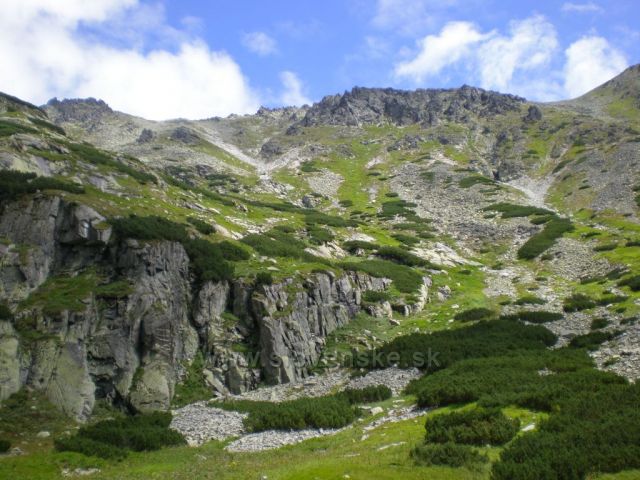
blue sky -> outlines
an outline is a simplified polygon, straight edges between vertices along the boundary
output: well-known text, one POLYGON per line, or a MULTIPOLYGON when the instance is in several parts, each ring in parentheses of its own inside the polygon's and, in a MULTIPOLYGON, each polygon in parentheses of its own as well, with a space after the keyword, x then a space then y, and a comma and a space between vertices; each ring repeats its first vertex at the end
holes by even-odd
POLYGON ((193 118, 252 112, 260 105, 277 106, 311 102, 357 85, 396 88, 453 87, 470 84, 543 101, 573 97, 586 92, 640 59, 640 2, 629 0, 518 1, 481 0, 347 0, 303 1, 50 0, 4 0, 0 28, 0 90, 40 104, 52 97, 99 97, 120 110, 153 119, 180 117, 193 118))

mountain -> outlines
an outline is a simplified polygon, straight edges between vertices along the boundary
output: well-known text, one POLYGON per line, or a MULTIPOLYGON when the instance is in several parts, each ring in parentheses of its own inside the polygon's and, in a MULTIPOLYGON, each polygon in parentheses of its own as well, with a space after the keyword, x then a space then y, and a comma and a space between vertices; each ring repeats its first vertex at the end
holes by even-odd
POLYGON ((151 121, 115 111, 99 99, 52 100, 40 108, 4 93, 0 99, 0 401, 29 391, 76 421, 90 422, 102 408, 131 412, 167 410, 213 397, 255 398, 264 386, 304 385, 321 372, 340 375, 343 369, 331 363, 330 352, 365 352, 432 332, 447 332, 463 318, 485 311, 505 318, 526 319, 522 312, 551 312, 555 317, 544 326, 557 337, 559 348, 596 330, 604 333, 589 354, 597 367, 633 380, 640 378, 640 331, 634 317, 640 314, 640 251, 640 66, 635 66, 578 99, 544 104, 472 87, 407 91, 358 87, 303 108, 260 109, 256 114, 197 120, 151 121), (599 318, 604 327, 591 329, 599 318))

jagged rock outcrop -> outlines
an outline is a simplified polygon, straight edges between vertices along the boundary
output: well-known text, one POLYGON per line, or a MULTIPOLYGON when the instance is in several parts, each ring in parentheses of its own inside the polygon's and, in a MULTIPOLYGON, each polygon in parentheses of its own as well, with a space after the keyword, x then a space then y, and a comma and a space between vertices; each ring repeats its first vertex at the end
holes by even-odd
POLYGON ((198 284, 191 273, 189 257, 181 244, 167 241, 142 242, 114 237, 104 218, 89 207, 69 202, 58 196, 37 195, 4 205, 0 217, 0 254, 0 295, 16 308, 16 320, 0 323, 0 400, 25 386, 44 392, 50 400, 68 414, 82 420, 90 415, 97 398, 140 411, 169 408, 176 386, 198 354, 204 360, 203 377, 214 393, 239 393, 255 388, 260 380, 276 383, 293 381, 307 376, 311 367, 318 361, 327 335, 353 318, 362 309, 362 291, 387 289, 391 281, 355 272, 338 276, 328 272, 310 274, 305 280, 289 279, 281 283, 257 286, 244 280, 198 284), (65 293, 76 296, 71 304, 51 308, 44 299, 32 302, 30 295, 41 287, 54 288, 58 280, 71 278, 81 287, 65 293), (118 293, 100 290, 103 285, 119 285, 118 293))
POLYGON ((387 122, 402 125, 420 123, 431 126, 443 120, 454 121, 466 121, 470 115, 485 116, 499 114, 518 109, 525 100, 521 97, 506 95, 467 86, 457 89, 420 89, 413 91, 406 91, 391 89, 363 88, 357 87, 341 95, 327 96, 310 108, 300 123, 304 126, 327 125, 341 125, 354 126, 387 122))
POLYGON ((339 327, 346 324, 361 308, 361 293, 366 290, 382 291, 390 284, 389 280, 376 278, 356 273, 340 277, 336 277, 328 273, 319 273, 310 276, 301 288, 291 283, 260 287, 252 297, 252 306, 255 318, 259 325, 261 361, 267 382, 276 383, 283 383, 292 381, 308 375, 308 369, 318 361, 326 336, 339 327))
POLYGON ((53 98, 46 104, 45 109, 50 118, 57 122, 70 122, 75 121, 90 125, 98 123, 106 115, 111 115, 115 112, 102 100, 93 98, 79 99, 68 99, 60 100, 53 98))

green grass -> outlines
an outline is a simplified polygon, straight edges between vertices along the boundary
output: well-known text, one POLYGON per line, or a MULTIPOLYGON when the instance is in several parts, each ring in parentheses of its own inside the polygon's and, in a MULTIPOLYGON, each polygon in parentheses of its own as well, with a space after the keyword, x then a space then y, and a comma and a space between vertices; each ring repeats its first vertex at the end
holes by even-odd
POLYGON ((40 287, 27 298, 20 306, 22 309, 34 307, 40 307, 45 315, 56 315, 64 311, 70 311, 75 312, 87 310, 88 306, 84 301, 88 299, 96 289, 99 283, 99 276, 93 271, 88 271, 72 277, 51 277, 40 287))
POLYGON ((121 462, 105 462, 101 460, 60 453, 46 453, 36 456, 13 457, 0 460, 0 475, 9 478, 28 478, 32 480, 63 478, 60 472, 63 466, 71 468, 97 466, 101 471, 90 477, 94 479, 146 480, 150 478, 171 478, 175 480, 183 480, 219 478, 229 480, 243 480, 266 476, 270 479, 287 480, 314 478, 341 480, 346 475, 353 479, 369 479, 374 471, 375 478, 381 480, 434 478, 440 480, 489 480, 486 468, 475 470, 417 466, 409 454, 412 447, 422 442, 424 435, 424 422, 423 418, 382 425, 370 431, 367 439, 361 440, 362 432, 358 429, 348 429, 335 435, 323 437, 275 450, 253 453, 231 453, 223 450, 224 443, 211 442, 199 448, 183 447, 167 448, 153 452, 132 452, 121 462), (399 442, 400 446, 388 446, 399 442))

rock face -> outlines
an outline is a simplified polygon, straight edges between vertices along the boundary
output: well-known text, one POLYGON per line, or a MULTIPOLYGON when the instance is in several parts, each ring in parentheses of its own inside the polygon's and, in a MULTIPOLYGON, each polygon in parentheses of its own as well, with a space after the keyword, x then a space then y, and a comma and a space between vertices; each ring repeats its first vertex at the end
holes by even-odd
POLYGON ((421 89, 413 91, 404 91, 392 89, 361 88, 357 87, 342 95, 328 96, 310 108, 300 123, 304 126, 311 126, 323 124, 356 126, 366 124, 376 124, 382 122, 389 122, 399 125, 419 123, 432 126, 443 120, 454 121, 464 121, 471 115, 486 116, 498 114, 519 108, 524 99, 513 95, 505 95, 467 86, 456 89, 421 89))
POLYGON ((167 241, 144 242, 115 238, 102 217, 88 207, 67 202, 62 198, 42 195, 4 205, 0 218, 0 295, 14 307, 21 304, 16 320, 0 322, 0 399, 4 399, 24 386, 45 392, 49 399, 65 412, 81 420, 88 418, 98 398, 139 411, 168 409, 176 387, 196 357, 203 359, 202 375, 214 393, 240 393, 255 388, 261 379, 276 384, 304 378, 319 358, 326 336, 360 312, 362 291, 387 289, 391 281, 353 272, 339 277, 329 273, 314 273, 303 281, 290 279, 282 283, 258 286, 242 281, 195 284, 187 254, 181 244, 167 241), (53 309, 37 302, 24 301, 44 285, 50 288, 63 278, 84 282, 73 305, 53 309), (121 293, 101 293, 100 285, 125 285, 121 293))
POLYGON ((274 383, 283 383, 293 381, 308 374, 308 367, 316 363, 321 353, 325 337, 337 328, 347 323, 360 309, 362 291, 369 290, 382 291, 389 285, 389 281, 358 274, 354 274, 336 278, 329 274, 322 273, 312 275, 301 288, 292 284, 265 286, 258 289, 252 297, 252 309, 259 326, 261 361, 267 381, 274 383))

